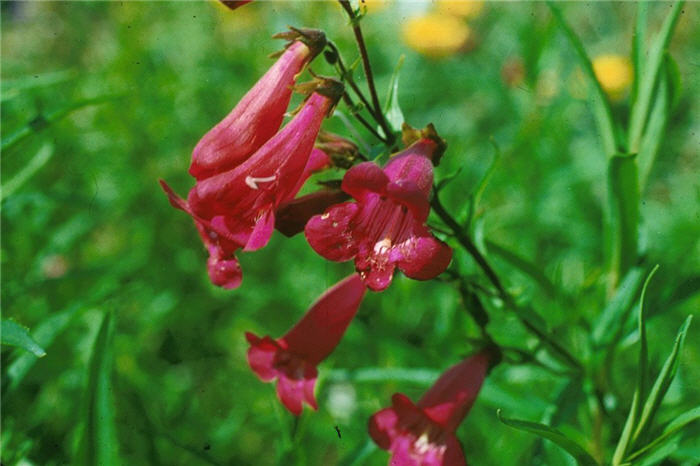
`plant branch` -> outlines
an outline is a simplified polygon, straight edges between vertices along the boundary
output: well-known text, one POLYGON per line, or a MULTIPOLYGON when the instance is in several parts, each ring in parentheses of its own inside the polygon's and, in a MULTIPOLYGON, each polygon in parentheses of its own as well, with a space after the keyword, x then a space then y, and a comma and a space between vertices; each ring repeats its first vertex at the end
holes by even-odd
POLYGON ((338 0, 349 16, 361 58, 366 79, 372 102, 373 115, 382 129, 386 136, 388 145, 392 145, 395 139, 394 134, 383 113, 376 90, 371 64, 361 28, 358 22, 358 18, 351 6, 349 0, 338 0))
POLYGON ((371 124, 363 117, 356 111, 355 103, 354 102, 347 92, 345 92, 342 97, 349 109, 351 114, 374 136, 381 141, 386 144, 387 140, 381 136, 371 124))
POLYGON ((460 244, 472 257, 485 274, 497 291, 499 298, 503 300, 504 304, 512 310, 527 330, 535 335, 553 351, 556 353, 573 368, 580 371, 583 367, 581 363, 567 350, 524 316, 522 314, 519 307, 503 286, 498 276, 486 259, 481 253, 468 235, 464 234, 463 230, 456 220, 447 211, 442 204, 436 190, 431 202, 431 206, 436 213, 442 220, 452 231, 455 237, 460 244))

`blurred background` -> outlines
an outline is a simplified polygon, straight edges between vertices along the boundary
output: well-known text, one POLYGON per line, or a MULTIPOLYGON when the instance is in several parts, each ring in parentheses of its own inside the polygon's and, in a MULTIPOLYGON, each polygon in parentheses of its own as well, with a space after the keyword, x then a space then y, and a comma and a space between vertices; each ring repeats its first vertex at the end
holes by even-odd
MULTIPOLYGON (((306 411, 298 422, 279 406, 272 384, 262 384, 247 367, 244 331, 280 337, 327 287, 352 271, 352 264, 327 263, 310 249, 301 235, 288 239, 276 233, 266 249, 239 256, 244 273, 243 287, 233 291, 219 290, 207 281, 204 249, 188 216, 171 208, 156 181, 163 177, 182 195, 194 184, 187 173, 191 151, 201 136, 221 119, 273 62, 267 57, 282 45, 269 37, 290 25, 323 28, 351 64, 358 56, 346 18, 335 2, 255 2, 232 12, 213 2, 2 2, 2 315, 26 326, 48 354, 39 359, 19 348, 2 346, 2 461, 4 465, 52 465, 81 463, 79 451, 92 426, 91 362, 95 349, 109 352, 113 366, 102 428, 113 429, 118 465, 275 465, 386 464, 389 455, 369 443, 366 420, 399 390, 416 400, 440 372, 475 350, 467 339, 479 335, 453 285, 444 281, 416 282, 399 275, 387 292, 369 295, 336 352, 320 366, 319 412, 306 411), (94 345, 106 312, 113 316, 114 338, 107 349, 94 345)), ((603 210, 606 193, 606 163, 587 100, 588 91, 572 51, 543 3, 491 3, 444 8, 434 3, 370 2, 363 25, 382 100, 399 57, 406 55, 400 75, 399 100, 407 122, 419 128, 432 121, 450 146, 436 174, 438 181, 459 172, 442 195, 454 215, 463 214, 466 194, 476 188, 495 156, 494 140, 502 154, 480 204, 474 233, 481 245, 486 238, 538 266, 560 291, 554 299, 506 261, 491 259, 518 301, 532 304, 573 353, 583 352, 590 320, 605 304, 603 210)), ((650 263, 661 266, 648 292, 651 367, 658 370, 683 319, 700 305, 700 117, 700 36, 698 3, 686 4, 670 46, 683 87, 642 199, 643 240, 650 263)), ((569 464, 569 459, 552 446, 501 424, 494 413, 498 407, 510 416, 539 421, 557 411, 556 425, 588 446, 594 426, 581 391, 563 404, 578 408, 561 413, 557 397, 566 381, 536 366, 502 364, 490 375, 476 404, 458 432, 470 465, 569 464)), ((607 57, 595 67, 613 100, 615 115, 624 120, 629 111, 630 51, 636 4, 597 2, 561 5, 592 57, 607 57)), ((636 340, 633 334, 626 338, 611 368, 610 423, 602 432, 604 449, 613 444, 627 413, 636 375, 636 340)), ((697 405, 700 398, 700 324, 692 325, 678 375, 663 406, 663 420, 697 405)), ((537 345, 510 315, 492 311, 491 332, 502 343, 532 349, 537 345)), ((668 464, 695 464, 700 452, 697 424, 680 437, 668 464)), ((480 276, 468 255, 457 252, 453 266, 467 276, 480 276)), ((657 32, 669 4, 651 5, 650 33, 657 32)), ((332 117, 323 127, 350 136, 340 117, 332 117)), ((329 74, 333 70, 319 58, 311 65, 316 72, 329 74)), ((364 144, 377 144, 358 126, 364 144)))

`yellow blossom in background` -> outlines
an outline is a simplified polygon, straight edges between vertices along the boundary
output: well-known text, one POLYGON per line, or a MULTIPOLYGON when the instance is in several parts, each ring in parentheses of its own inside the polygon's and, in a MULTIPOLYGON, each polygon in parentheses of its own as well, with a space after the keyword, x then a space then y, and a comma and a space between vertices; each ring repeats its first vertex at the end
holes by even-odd
POLYGON ((604 90, 611 98, 616 99, 621 97, 629 87, 633 79, 633 68, 630 60, 626 57, 620 55, 610 54, 597 56, 593 61, 593 66, 596 77, 604 90))
POLYGON ((465 23, 455 17, 441 13, 432 13, 409 19, 403 26, 403 38, 405 43, 414 50, 426 56, 433 58, 440 58, 455 54, 465 47, 471 35, 471 30, 465 23))
POLYGON ((438 11, 466 18, 477 18, 483 11, 485 2, 482 0, 464 0, 460 1, 456 0, 438 0, 437 5, 438 11))

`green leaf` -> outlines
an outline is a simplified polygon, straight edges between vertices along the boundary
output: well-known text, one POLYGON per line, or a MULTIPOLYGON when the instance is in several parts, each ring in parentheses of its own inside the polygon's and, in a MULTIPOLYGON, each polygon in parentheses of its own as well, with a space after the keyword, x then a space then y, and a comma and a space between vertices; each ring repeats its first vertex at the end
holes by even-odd
POLYGON ((94 98, 85 99, 58 109, 45 115, 39 115, 28 123, 1 140, 0 149, 3 153, 32 134, 37 133, 54 123, 60 120, 72 112, 88 106, 96 105, 112 101, 122 97, 121 95, 107 95, 94 98))
POLYGON ((2 344, 20 347, 30 352, 37 357, 42 357, 46 355, 45 351, 31 336, 28 329, 13 321, 12 320, 2 319, 1 324, 0 337, 0 341, 2 344))
POLYGON ((405 60, 405 56, 401 55, 394 69, 390 82, 387 100, 385 106, 385 115, 386 119, 394 131, 400 131, 404 120, 404 116, 400 107, 398 99, 398 87, 400 70, 405 60))
POLYGON ((21 171, 4 184, 3 182, 2 191, 0 194, 0 202, 10 196, 19 189, 46 164, 50 160, 54 153, 54 146, 50 143, 45 143, 28 163, 23 167, 21 171))
POLYGON ((490 240, 486 240, 486 244, 488 251, 499 257, 524 274, 528 276, 539 285, 546 294, 550 297, 555 297, 560 294, 558 289, 549 279, 537 265, 523 258, 490 240))
POLYGON ((639 148, 638 160, 639 172, 639 185, 641 190, 645 185, 662 141, 668 120, 671 106, 670 89, 668 73, 662 73, 658 85, 656 96, 646 129, 639 148))
POLYGON ((611 344, 621 333, 623 323, 627 321, 627 316, 633 305, 634 301, 638 294, 644 278, 644 267, 634 267, 628 272, 603 310, 597 318, 593 325, 592 338, 594 347, 599 348, 603 346, 611 344))
POLYGON ((632 88, 631 102, 636 101, 636 97, 639 91, 639 83, 645 61, 644 52, 644 46, 646 41, 648 17, 648 2, 639 2, 637 5, 637 14, 634 33, 633 34, 632 55, 632 59, 634 71, 634 82, 632 88))
POLYGON ((1 90, 0 95, 0 101, 10 100, 20 94, 24 90, 50 86, 73 79, 78 76, 77 72, 70 70, 58 71, 40 74, 34 74, 12 79, 3 79, 0 85, 1 90))
POLYGON ((658 376, 642 409, 639 422, 632 437, 631 445, 634 446, 647 432, 651 425, 661 403, 668 389, 676 374, 679 363, 679 356, 682 351, 688 328, 692 320, 692 316, 688 316, 681 327, 677 336, 671 353, 665 362, 658 376))
POLYGON ((85 427, 82 440, 81 453, 83 460, 83 464, 102 465, 106 466, 119 464, 116 431, 113 403, 111 397, 111 376, 113 353, 112 343, 113 337, 113 317, 111 312, 106 312, 94 344, 88 370, 88 380, 85 395, 86 400, 85 427))
POLYGON ((465 207, 467 208, 466 218, 463 218, 465 214, 459 214, 459 221, 469 228, 473 221, 475 213, 482 196, 496 169, 498 163, 501 157, 501 151, 499 146, 492 137, 490 141, 494 147, 494 156, 487 170, 472 193, 470 194, 468 203, 465 207))
POLYGON ((594 466, 598 463, 578 444, 559 431, 543 424, 528 421, 505 418, 501 416, 501 411, 498 409, 497 414, 500 421, 509 426, 514 428, 532 433, 551 441, 558 445, 576 459, 577 463, 582 466, 594 466))
MULTIPOLYGON (((47 348, 52 344, 56 337, 64 331, 76 317, 95 303, 104 299, 119 288, 119 282, 112 277, 106 277, 103 283, 98 283, 84 300, 72 304, 62 311, 53 314, 34 329, 33 337, 43 348, 47 348)), ((7 384, 7 391, 10 392, 16 389, 38 359, 30 354, 22 354, 8 365, 6 373, 7 380, 2 382, 7 384)))
POLYGON ((646 324, 644 314, 644 304, 648 286, 652 278, 658 269, 658 264, 650 272, 645 281, 639 301, 638 312, 638 326, 640 337, 640 347, 638 371, 638 381, 635 390, 631 407, 621 436, 613 456, 613 465, 617 465, 624 460, 630 444, 632 433, 640 414, 641 403, 640 400, 646 395, 648 379, 648 349, 646 333, 646 324))
POLYGON ((632 153, 639 153, 641 140, 646 126, 653 97, 653 92, 663 64, 663 58, 678 20, 684 2, 680 1, 672 5, 671 10, 665 20, 659 33, 655 38, 646 55, 647 59, 640 78, 637 98, 631 110, 628 138, 628 150, 632 153))
POLYGON ((629 455, 628 459, 631 461, 636 461, 641 459, 663 446, 672 440, 673 436, 677 433, 684 427, 690 423, 700 419, 700 407, 696 407, 684 413, 677 417, 664 428, 659 436, 642 448, 629 455))
POLYGON ((634 155, 617 154, 610 158, 608 171, 609 179, 609 205, 611 244, 609 263, 609 281, 611 289, 615 289, 619 281, 637 261, 638 244, 639 196, 637 165, 634 155))
POLYGON ((608 157, 612 157, 617 152, 620 145, 617 140, 614 121, 609 101, 601 85, 597 79, 590 59, 588 56, 582 43, 578 37, 567 23, 561 11, 557 5, 548 0, 547 4, 565 35, 575 50, 580 65, 593 88, 595 94, 592 98, 594 107, 594 114, 600 133, 603 145, 603 149, 608 157))

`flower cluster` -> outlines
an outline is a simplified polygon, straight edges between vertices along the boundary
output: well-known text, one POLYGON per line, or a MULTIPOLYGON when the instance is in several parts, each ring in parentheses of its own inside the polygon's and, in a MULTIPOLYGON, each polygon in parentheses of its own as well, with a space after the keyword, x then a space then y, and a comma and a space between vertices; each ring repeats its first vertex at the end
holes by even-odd
MULTIPOLYGON (((303 231, 312 249, 329 261, 354 261, 355 272, 326 291, 293 328, 280 338, 262 337, 247 332, 249 366, 263 382, 277 381, 277 395, 284 406, 295 415, 301 415, 304 403, 317 409, 314 391, 319 365, 335 349, 358 310, 367 290, 381 291, 389 287, 397 268, 411 279, 429 280, 444 272, 453 257, 451 248, 433 235, 427 226, 434 169, 446 147, 431 124, 423 131, 404 126, 404 149, 394 153, 383 167, 365 159, 354 144, 341 136, 321 132, 321 125, 343 95, 344 87, 340 80, 314 76, 310 83, 296 84, 299 75, 326 46, 325 34, 317 30, 295 29, 277 36, 290 41, 275 63, 222 121, 209 131, 194 148, 189 172, 196 182, 185 199, 179 197, 164 181, 160 182, 172 205, 190 215, 208 252, 207 270, 212 284, 229 289, 241 286, 242 272, 235 253, 255 251, 267 245, 275 228, 289 237, 303 231), (311 174, 332 165, 346 171, 341 182, 300 197, 295 197, 311 174), (282 125, 294 89, 306 95, 306 99, 288 123, 282 125)), ((488 358, 479 354, 449 369, 416 405, 403 395, 395 394, 392 406, 371 417, 370 434, 382 448, 392 450, 395 464, 463 464, 463 456, 454 432, 475 399, 488 367, 488 358)), ((245 2, 229 2, 233 8, 245 2)))

